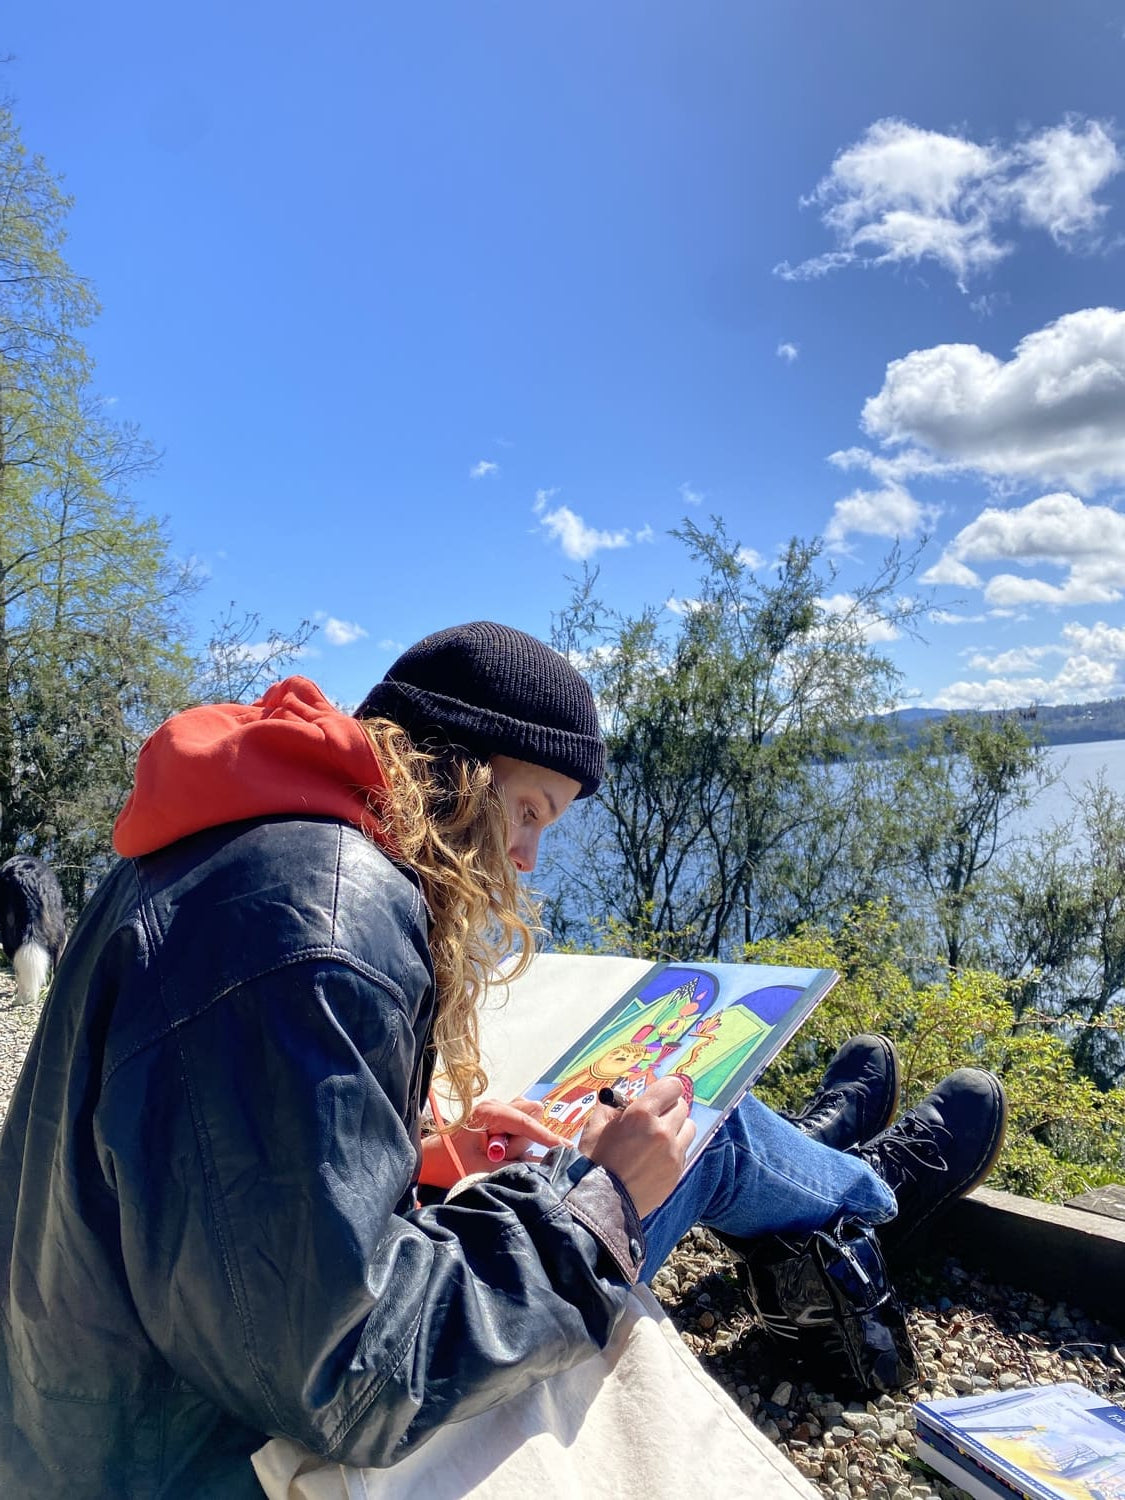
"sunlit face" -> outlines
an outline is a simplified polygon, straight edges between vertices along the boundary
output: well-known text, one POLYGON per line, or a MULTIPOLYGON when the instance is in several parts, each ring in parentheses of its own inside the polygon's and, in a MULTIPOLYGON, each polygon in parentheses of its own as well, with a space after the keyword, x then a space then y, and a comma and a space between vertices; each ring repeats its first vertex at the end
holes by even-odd
POLYGON ((491 757, 494 780, 507 812, 509 834, 508 855, 520 873, 528 873, 535 868, 540 838, 544 830, 559 819, 581 790, 581 783, 559 772, 503 755, 491 757))
POLYGON ((590 1070, 596 1077, 613 1080, 625 1073, 645 1055, 646 1049, 642 1046, 631 1045, 626 1042, 608 1052, 591 1064, 590 1070))

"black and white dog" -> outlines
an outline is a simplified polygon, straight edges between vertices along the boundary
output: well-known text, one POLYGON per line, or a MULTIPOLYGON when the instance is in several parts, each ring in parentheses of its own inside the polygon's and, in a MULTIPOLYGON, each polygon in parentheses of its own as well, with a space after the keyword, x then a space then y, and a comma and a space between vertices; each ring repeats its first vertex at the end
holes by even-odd
POLYGON ((31 856, 15 855, 0 865, 0 943, 15 972, 17 987, 17 1003, 22 1005, 38 999, 61 955, 66 937, 62 891, 56 876, 44 862, 31 856))

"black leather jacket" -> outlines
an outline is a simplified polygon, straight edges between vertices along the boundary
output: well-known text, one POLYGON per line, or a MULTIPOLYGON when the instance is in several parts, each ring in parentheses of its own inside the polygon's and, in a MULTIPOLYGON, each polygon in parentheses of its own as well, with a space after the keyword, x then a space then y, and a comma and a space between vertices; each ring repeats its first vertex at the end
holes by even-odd
POLYGON ((434 990, 423 903, 415 883, 354 828, 331 821, 276 818, 215 828, 114 869, 84 911, 60 965, 0 1140, 0 1495, 16 1498, 261 1496, 248 1456, 268 1435, 286 1435, 348 1464, 389 1466, 443 1424, 477 1413, 590 1354, 608 1340, 643 1257, 643 1235, 627 1196, 575 1150, 553 1151, 542 1165, 508 1164, 441 1207, 413 1207, 434 990))

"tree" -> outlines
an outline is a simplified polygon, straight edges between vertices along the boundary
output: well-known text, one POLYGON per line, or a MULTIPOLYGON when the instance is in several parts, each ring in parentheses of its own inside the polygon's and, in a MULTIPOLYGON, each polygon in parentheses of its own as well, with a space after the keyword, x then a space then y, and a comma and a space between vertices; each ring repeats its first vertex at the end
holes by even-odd
POLYGON ((1021 986, 986 970, 937 966, 925 982, 918 981, 912 956, 902 950, 902 931, 882 904, 857 910, 835 935, 812 926, 784 939, 755 945, 744 955, 751 961, 838 969, 843 979, 817 1010, 815 1024, 801 1032, 755 1088, 770 1106, 791 1109, 811 1092, 835 1046, 856 1032, 881 1032, 894 1039, 903 1069, 903 1105, 913 1104, 954 1068, 971 1063, 994 1070, 1003 1080, 1011 1111, 1005 1148, 997 1168, 997 1184, 1016 1192, 1059 1202, 1093 1185, 1120 1181, 1125 1164, 1125 1090, 1100 1090, 1079 1071, 1069 1048, 1066 1022, 1046 1019, 1034 1025, 1019 1021, 1013 1007, 1021 986))
POLYGON ((1076 1067, 1103 1089, 1121 1086, 1125 1071, 1125 798, 1109 787, 1103 774, 1074 794, 1074 817, 1053 827, 1037 841, 1034 851, 1008 867, 995 889, 996 963, 1004 972, 1023 981, 1019 1015, 1067 1017, 1076 1067))
MULTIPOLYGON (((107 406, 93 388, 91 363, 80 336, 98 310, 91 289, 62 256, 69 201, 41 159, 26 153, 9 109, 0 105, 0 859, 20 849, 44 856, 54 863, 72 907, 81 903, 90 877, 109 856, 111 826, 129 785, 136 749, 155 724, 195 698, 202 670, 182 608, 199 584, 191 569, 174 563, 163 523, 140 513, 129 496, 129 486, 154 467, 154 454, 133 428, 110 420, 107 406)), ((272 638, 271 660, 282 660, 306 635, 272 638)))
POLYGON ((250 702, 298 656, 318 628, 306 619, 300 621, 294 631, 285 633, 273 628, 267 630, 263 640, 260 614, 253 611, 240 612, 233 601, 222 616, 213 622, 213 632, 201 655, 195 693, 199 702, 250 702))
POLYGON ((700 572, 696 595, 670 621, 666 611, 650 609, 631 619, 615 618, 593 596, 594 580, 586 578, 556 626, 556 644, 581 658, 594 687, 607 729, 608 769, 601 793, 582 810, 553 869, 551 920, 557 932, 576 934, 591 913, 611 918, 651 949, 654 934, 675 931, 682 957, 686 941, 699 953, 718 954, 764 933, 786 930, 816 909, 844 909, 857 892, 841 878, 849 871, 862 887, 870 872, 834 856, 857 842, 860 804, 845 762, 870 730, 870 716, 888 703, 895 670, 868 642, 874 628, 909 624, 915 607, 896 592, 909 566, 893 553, 875 580, 850 597, 825 598, 832 580, 820 566, 820 544, 793 540, 776 566, 776 581, 762 581, 746 553, 715 518, 707 530, 688 522, 675 534, 700 572), (815 866, 806 855, 814 847, 822 856, 815 866))
POLYGON ((905 906, 919 893, 927 900, 929 920, 936 926, 948 965, 956 967, 965 960, 967 947, 976 958, 990 935, 978 925, 975 907, 986 871, 1011 843, 1011 820, 1027 807, 1046 776, 1040 747, 1033 743, 1020 722, 1009 715, 952 716, 924 730, 916 743, 891 760, 885 857, 890 871, 898 869, 900 886, 905 876, 905 906))

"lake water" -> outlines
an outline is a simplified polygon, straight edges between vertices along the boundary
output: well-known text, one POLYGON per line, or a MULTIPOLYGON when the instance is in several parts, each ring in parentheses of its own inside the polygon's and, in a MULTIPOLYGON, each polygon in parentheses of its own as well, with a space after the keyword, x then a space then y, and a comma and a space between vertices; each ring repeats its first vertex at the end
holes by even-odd
POLYGON ((1085 783, 1092 782, 1103 772, 1108 788, 1125 798, 1125 739, 1046 747, 1045 764, 1059 777, 1053 784, 1041 790, 1030 808, 1015 821, 1021 832, 1034 832, 1053 823, 1065 821, 1073 812, 1071 794, 1080 791, 1085 783))

